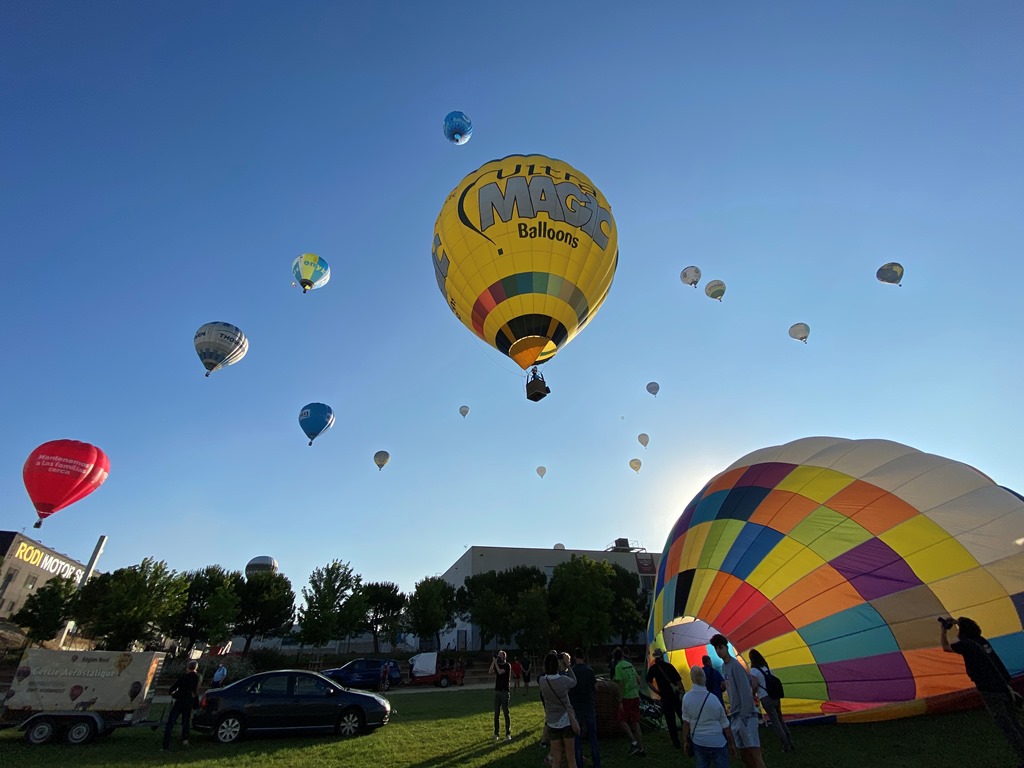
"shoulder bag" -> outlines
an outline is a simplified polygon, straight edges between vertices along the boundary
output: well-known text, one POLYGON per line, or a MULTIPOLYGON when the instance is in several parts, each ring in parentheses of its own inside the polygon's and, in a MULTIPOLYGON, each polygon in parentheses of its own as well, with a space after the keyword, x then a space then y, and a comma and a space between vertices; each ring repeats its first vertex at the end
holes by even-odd
POLYGON ((711 693, 709 692, 706 696, 699 711, 698 715, 693 724, 689 729, 685 740, 684 751, 687 757, 693 757, 695 753, 692 735, 696 728, 703 710, 711 693))

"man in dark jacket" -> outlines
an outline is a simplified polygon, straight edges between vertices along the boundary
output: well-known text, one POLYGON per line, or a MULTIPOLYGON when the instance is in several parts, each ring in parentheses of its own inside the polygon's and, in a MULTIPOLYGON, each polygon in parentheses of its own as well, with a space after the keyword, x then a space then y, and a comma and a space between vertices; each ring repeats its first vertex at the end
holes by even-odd
POLYGON ((1024 730, 1014 704, 1014 693, 1010 686, 1010 676, 1007 669, 986 638, 982 636, 980 626, 968 617, 962 616, 958 619, 940 618, 940 642, 944 651, 961 655, 964 660, 966 672, 980 693, 986 707, 1015 750, 1020 761, 1024 766, 1024 730), (958 627, 958 640, 950 645, 946 633, 954 626, 958 627))
POLYGON ((579 723, 585 732, 575 737, 576 766, 583 766, 583 756, 582 747, 584 737, 590 741, 592 768, 601 768, 600 748, 597 737, 596 712, 596 674, 587 662, 582 648, 575 648, 574 653, 574 662, 572 669, 577 681, 577 685, 569 690, 569 698, 579 723))
POLYGON ((706 687, 708 691, 716 695, 716 696, 725 709, 724 696, 724 679, 722 675, 713 665, 711 659, 707 654, 702 657, 702 666, 705 673, 706 687))
POLYGON ((682 682, 681 677, 673 665, 664 659, 664 651, 657 647, 654 651, 654 661, 648 670, 645 679, 648 685, 652 685, 658 693, 670 738, 675 748, 681 748, 677 727, 677 717, 681 716, 681 702, 682 682))
POLYGON ((180 715, 182 719, 182 745, 187 747, 190 730, 192 711, 198 697, 199 676, 197 670, 198 662, 192 660, 187 663, 186 670, 175 682, 169 690, 172 699, 172 703, 165 729, 162 750, 169 750, 174 725, 180 715))

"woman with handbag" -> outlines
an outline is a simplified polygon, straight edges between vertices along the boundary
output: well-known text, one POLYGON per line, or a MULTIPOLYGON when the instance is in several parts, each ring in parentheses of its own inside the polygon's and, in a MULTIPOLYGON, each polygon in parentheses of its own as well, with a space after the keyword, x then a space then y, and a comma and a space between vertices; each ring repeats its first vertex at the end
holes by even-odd
POLYGON ((576 678, 571 666, 571 659, 568 653, 559 653, 551 650, 544 659, 544 674, 538 678, 545 715, 545 724, 547 728, 553 768, 560 768, 563 754, 565 755, 568 768, 576 768, 574 741, 580 730, 574 711, 569 701, 568 691, 576 685, 576 678))
POLYGON ((729 719, 722 704, 717 697, 706 689, 706 680, 703 668, 694 666, 689 670, 693 686, 682 698, 682 710, 684 746, 687 755, 696 757, 697 768, 729 768, 729 758, 737 754, 729 719))

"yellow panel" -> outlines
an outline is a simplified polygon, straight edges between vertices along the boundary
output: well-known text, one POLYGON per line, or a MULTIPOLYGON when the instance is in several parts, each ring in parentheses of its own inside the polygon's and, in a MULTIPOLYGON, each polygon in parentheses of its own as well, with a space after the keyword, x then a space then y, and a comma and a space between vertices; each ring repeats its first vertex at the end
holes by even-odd
POLYGON ((1022 631, 1021 620, 1013 603, 1000 583, 982 566, 935 582, 929 586, 951 616, 967 615, 980 625, 985 636, 990 638, 1022 631))
POLYGON ((775 486, 775 490, 790 491, 812 499, 821 504, 854 481, 854 478, 830 469, 808 466, 798 466, 779 483, 775 486))
POLYGON ((709 592, 714 583, 714 581, 717 571, 710 569, 702 569, 696 569, 686 607, 688 615, 699 616, 704 615, 703 607, 708 597, 709 592))
POLYGON ((746 524, 742 521, 731 519, 719 519, 711 522, 711 530, 708 535, 708 539, 703 549, 700 561, 701 566, 719 569, 740 532, 746 524))
POLYGON ((812 653, 798 632, 794 631, 759 643, 757 648, 766 659, 771 659, 770 663, 773 668, 779 669, 803 665, 816 665, 817 663, 812 653))
POLYGON ((905 561, 923 582, 929 583, 942 578, 978 567, 978 561, 958 542, 951 538, 936 543, 914 554, 904 556, 905 561))
POLYGON ((896 553, 905 557, 940 541, 949 538, 949 533, 925 516, 917 515, 887 531, 880 533, 877 537, 892 548, 896 553))
POLYGON ((706 522, 689 529, 687 533, 679 566, 680 572, 697 567, 701 553, 704 548, 708 534, 711 530, 711 522, 706 522))
POLYGON ((776 546, 748 577, 747 581, 769 599, 772 600, 786 589, 822 565, 825 561, 811 550, 793 539, 784 538, 776 546))

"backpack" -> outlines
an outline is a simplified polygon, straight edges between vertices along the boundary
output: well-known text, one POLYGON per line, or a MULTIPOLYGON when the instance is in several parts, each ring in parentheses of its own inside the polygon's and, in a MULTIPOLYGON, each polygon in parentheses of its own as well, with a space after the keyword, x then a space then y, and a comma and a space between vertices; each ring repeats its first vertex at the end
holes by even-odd
POLYGON ((776 700, 780 700, 785 697, 784 688, 781 680, 774 675, 767 666, 760 669, 764 675, 765 679, 765 686, 768 696, 776 700))

